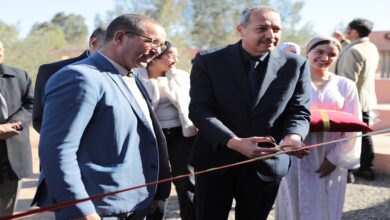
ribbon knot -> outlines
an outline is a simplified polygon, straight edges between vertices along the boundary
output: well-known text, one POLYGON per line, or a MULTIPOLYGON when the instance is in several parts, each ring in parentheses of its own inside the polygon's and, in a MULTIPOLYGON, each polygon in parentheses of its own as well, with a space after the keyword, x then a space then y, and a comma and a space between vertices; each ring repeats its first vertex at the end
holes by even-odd
POLYGON ((128 77, 134 77, 134 71, 133 73, 132 69, 130 69, 127 74, 128 77))

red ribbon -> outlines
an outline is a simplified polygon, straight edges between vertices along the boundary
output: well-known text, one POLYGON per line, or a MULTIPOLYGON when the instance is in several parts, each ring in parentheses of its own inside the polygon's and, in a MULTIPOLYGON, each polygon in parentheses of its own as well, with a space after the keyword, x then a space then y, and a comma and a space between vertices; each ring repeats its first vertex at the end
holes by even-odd
POLYGON ((239 162, 218 167, 208 169, 192 173, 176 176, 171 178, 153 182, 148 183, 124 189, 106 193, 97 195, 82 199, 70 201, 63 203, 37 209, 33 209, 22 213, 0 217, 0 220, 7 220, 20 218, 25 217, 36 214, 51 211, 75 205, 79 203, 85 202, 91 200, 95 200, 104 198, 104 197, 136 189, 153 185, 175 180, 185 178, 191 176, 198 175, 206 173, 224 169, 241 165, 250 163, 256 161, 261 160, 265 160, 278 155, 283 154, 294 152, 306 149, 309 149, 317 147, 331 144, 350 140, 356 138, 365 136, 369 136, 386 133, 390 132, 390 128, 384 129, 359 135, 352 137, 323 142, 302 147, 299 147, 299 149, 289 149, 289 147, 284 148, 283 145, 279 147, 284 150, 271 154, 254 158, 239 162))

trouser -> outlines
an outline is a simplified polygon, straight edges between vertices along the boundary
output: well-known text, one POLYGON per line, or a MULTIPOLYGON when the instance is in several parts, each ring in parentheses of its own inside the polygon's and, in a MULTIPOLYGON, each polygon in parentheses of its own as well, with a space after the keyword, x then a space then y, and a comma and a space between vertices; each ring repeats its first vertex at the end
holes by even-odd
POLYGON ((145 218, 146 213, 144 211, 143 213, 139 213, 125 214, 121 216, 102 217, 101 219, 104 220, 144 220, 145 218))
MULTIPOLYGON (((181 127, 168 128, 170 129, 164 128, 163 131, 166 138, 170 163, 172 171, 172 176, 177 176, 186 174, 190 173, 189 163, 189 159, 193 142, 194 144, 195 137, 185 137, 182 135, 182 131, 181 127)), ((195 191, 193 176, 180 179, 172 181, 175 186, 177 194, 179 205, 180 211, 180 215, 182 220, 195 220, 194 190, 195 191)), ((158 213, 154 213, 154 217, 148 215, 147 220, 156 220, 160 219, 164 216, 161 212, 161 209, 156 209, 158 213)))
POLYGON ((236 200, 235 213, 235 220, 266 220, 269 213, 274 203, 277 193, 280 181, 279 180, 267 182, 262 180, 258 175, 255 167, 252 163, 231 168, 224 173, 212 172, 195 176, 196 198, 196 218, 199 220, 227 220, 231 209, 233 198, 236 200))
MULTIPOLYGON (((371 168, 373 165, 374 155, 373 144, 371 136, 366 136, 362 137, 361 155, 360 160, 360 169, 362 169, 362 170, 371 168)), ((369 125, 370 115, 369 117, 369 112, 362 112, 363 118, 363 122, 364 122, 368 125, 369 125)), ((364 135, 367 132, 363 132, 364 135)))
MULTIPOLYGON (((174 140, 168 138, 167 142, 168 144, 168 151, 172 168, 172 176, 177 176, 186 174, 190 173, 189 164, 188 162, 193 142, 194 142, 195 137, 186 138, 182 136, 177 138, 174 140)), ((195 220, 195 208, 194 201, 195 181, 192 176, 181 179, 175 180, 173 182, 175 186, 179 203, 180 211, 180 215, 182 220, 195 220)))
POLYGON ((0 183, 0 216, 12 215, 14 211, 15 210, 17 197, 21 187, 21 181, 17 179, 11 179, 7 171, 6 173, 1 173, 2 177, 2 181, 0 183))
MULTIPOLYGON (((147 214, 146 220, 160 220, 164 219, 167 204, 167 200, 161 200, 157 201, 153 201, 153 202, 156 207, 153 208, 155 208, 154 211, 151 212, 147 214)), ((151 208, 150 206, 149 208, 151 208)))

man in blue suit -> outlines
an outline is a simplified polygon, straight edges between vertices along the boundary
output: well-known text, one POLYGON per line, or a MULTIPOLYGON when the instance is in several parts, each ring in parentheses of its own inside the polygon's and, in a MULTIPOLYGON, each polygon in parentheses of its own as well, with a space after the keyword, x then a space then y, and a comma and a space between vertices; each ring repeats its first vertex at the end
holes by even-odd
MULTIPOLYGON (((165 48, 165 30, 152 19, 137 14, 126 14, 116 18, 109 24, 102 49, 87 59, 67 66, 52 76, 47 83, 44 96, 44 110, 39 147, 39 153, 42 170, 39 187, 36 196, 38 204, 42 206, 70 201, 140 185, 169 177, 169 169, 165 139, 150 105, 146 92, 137 78, 130 73, 132 68, 143 67, 165 48)), ((152 200, 164 199, 168 197, 170 192, 170 183, 145 187, 109 196, 99 200, 84 202, 55 211, 56 219, 143 219, 152 200)))
MULTIPOLYGON (((270 142, 271 138, 265 136, 272 136, 279 143, 290 144, 300 147, 302 141, 308 133, 310 116, 309 107, 311 94, 309 69, 305 59, 295 54, 275 49, 281 37, 281 21, 279 13, 273 8, 266 6, 254 6, 243 11, 237 30, 241 37, 240 41, 235 44, 216 50, 202 52, 198 54, 194 60, 191 76, 191 101, 189 111, 190 118, 199 130, 199 134, 196 139, 191 161, 196 171, 224 165, 260 156, 278 150, 263 142, 270 142)), ((279 155, 267 160, 239 166, 196 176, 196 215, 199 220, 227 219, 234 197, 236 201, 235 214, 237 220, 257 220, 266 219, 273 204, 277 193, 280 178, 287 173, 289 165, 289 155, 279 155)), ((300 151, 299 156, 303 156, 308 151, 300 151)))

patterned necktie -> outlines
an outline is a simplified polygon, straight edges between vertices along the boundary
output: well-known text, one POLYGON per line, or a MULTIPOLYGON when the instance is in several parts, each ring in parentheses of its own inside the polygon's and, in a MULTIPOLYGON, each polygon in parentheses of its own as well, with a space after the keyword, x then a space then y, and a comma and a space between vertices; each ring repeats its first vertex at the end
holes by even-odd
POLYGON ((253 100, 255 100, 257 96, 259 91, 260 81, 260 77, 258 73, 257 68, 260 62, 258 59, 256 59, 252 58, 251 60, 250 58, 250 70, 248 74, 248 79, 251 96, 253 100))

